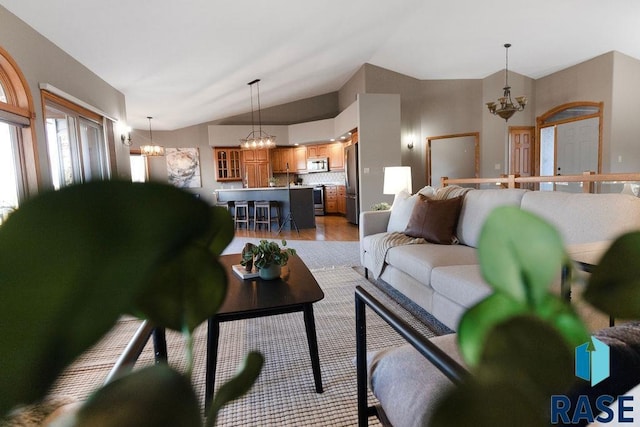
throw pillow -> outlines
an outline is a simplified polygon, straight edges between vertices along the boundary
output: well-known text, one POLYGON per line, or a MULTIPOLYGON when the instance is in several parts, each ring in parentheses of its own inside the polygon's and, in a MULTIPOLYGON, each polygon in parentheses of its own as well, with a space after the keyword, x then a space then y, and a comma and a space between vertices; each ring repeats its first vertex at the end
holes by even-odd
POLYGON ((412 237, 421 237, 432 243, 443 244, 454 244, 458 242, 455 233, 462 204, 463 196, 442 200, 437 200, 428 198, 419 194, 419 199, 415 205, 404 233, 405 234, 412 237))
POLYGON ((406 228, 415 205, 418 199, 418 195, 411 195, 406 191, 402 191, 396 195, 392 205, 388 224, 387 228, 387 232, 398 232, 402 233, 406 228))

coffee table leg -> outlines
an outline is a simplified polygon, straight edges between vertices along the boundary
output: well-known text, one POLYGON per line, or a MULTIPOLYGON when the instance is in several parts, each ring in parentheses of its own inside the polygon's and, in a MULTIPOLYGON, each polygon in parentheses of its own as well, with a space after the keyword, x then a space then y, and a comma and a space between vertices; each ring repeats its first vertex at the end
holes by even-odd
POLYGON ((312 304, 305 304, 303 309, 304 315, 305 326, 307 337, 314 379, 316 391, 318 393, 323 393, 320 365, 317 340, 313 308, 312 304))
POLYGON ((212 317, 208 321, 207 353, 206 358, 205 391, 205 411, 209 408, 213 397, 217 360, 219 329, 219 322, 212 317))

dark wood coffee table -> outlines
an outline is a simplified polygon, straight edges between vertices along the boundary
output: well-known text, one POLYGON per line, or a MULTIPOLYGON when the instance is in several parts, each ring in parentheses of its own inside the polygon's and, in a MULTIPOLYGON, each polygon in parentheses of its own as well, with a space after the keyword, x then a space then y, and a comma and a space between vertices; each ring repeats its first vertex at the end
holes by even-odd
POLYGON ((291 257, 287 265, 283 267, 280 279, 266 281, 258 278, 243 280, 232 271, 232 265, 241 263, 241 254, 223 255, 219 259, 225 268, 228 279, 228 287, 225 301, 217 314, 209 319, 208 326, 205 401, 205 407, 209 408, 214 389, 220 327, 221 322, 275 315, 303 311, 304 319, 316 392, 323 393, 313 307, 313 303, 324 298, 324 294, 311 272, 298 256, 291 257))

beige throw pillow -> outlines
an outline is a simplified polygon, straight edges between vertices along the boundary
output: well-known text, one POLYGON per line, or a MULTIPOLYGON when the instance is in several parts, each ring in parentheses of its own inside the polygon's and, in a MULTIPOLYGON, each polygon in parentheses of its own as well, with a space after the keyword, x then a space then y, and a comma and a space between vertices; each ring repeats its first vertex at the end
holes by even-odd
POLYGON ((414 207, 418 199, 418 195, 411 195, 406 191, 402 191, 396 195, 391 210, 387 228, 387 232, 403 232, 406 228, 414 207))

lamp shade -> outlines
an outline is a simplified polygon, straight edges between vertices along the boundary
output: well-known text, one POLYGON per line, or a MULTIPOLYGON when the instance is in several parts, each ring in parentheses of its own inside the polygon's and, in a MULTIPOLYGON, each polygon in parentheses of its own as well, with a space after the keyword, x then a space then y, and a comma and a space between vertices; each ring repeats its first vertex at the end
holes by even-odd
POLYGON ((390 194, 394 195, 404 190, 410 193, 412 193, 411 167, 407 166, 396 166, 392 167, 384 167, 384 177, 383 194, 390 194))

